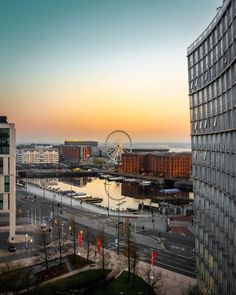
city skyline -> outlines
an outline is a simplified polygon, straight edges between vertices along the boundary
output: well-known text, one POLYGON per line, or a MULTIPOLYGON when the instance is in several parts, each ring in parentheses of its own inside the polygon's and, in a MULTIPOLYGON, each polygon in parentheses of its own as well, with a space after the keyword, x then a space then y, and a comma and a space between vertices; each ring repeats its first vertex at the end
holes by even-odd
POLYGON ((67 138, 103 140, 113 129, 125 129, 135 141, 190 141, 188 104, 186 47, 200 34, 216 13, 215 9, 223 1, 179 1, 178 7, 171 1, 118 1, 74 1, 42 1, 38 2, 24 1, 1 1, 0 12, 2 25, 0 29, 1 39, 0 53, 2 57, 0 71, 1 90, 0 95, 1 113, 16 123, 18 142, 32 141, 37 142, 60 142, 67 138))

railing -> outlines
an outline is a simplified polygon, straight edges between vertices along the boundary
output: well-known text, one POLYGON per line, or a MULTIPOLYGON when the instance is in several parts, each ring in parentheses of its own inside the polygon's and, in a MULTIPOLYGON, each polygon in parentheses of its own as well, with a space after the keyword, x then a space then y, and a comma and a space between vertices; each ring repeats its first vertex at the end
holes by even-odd
POLYGON ((222 15, 225 9, 228 5, 231 0, 225 0, 221 7, 212 21, 199 37, 188 47, 187 52, 188 54, 204 39, 212 29, 215 25, 219 19, 222 15))

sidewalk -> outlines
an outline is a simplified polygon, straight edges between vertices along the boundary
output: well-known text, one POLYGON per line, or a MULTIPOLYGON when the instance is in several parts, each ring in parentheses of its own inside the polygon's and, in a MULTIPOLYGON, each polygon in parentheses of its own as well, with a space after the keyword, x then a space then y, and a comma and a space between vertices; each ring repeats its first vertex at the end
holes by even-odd
MULTIPOLYGON (((37 187, 31 184, 27 184, 27 192, 44 198, 44 197, 48 199, 60 203, 62 201, 63 204, 72 205, 72 207, 79 208, 77 209, 94 212, 98 214, 107 215, 107 209, 105 208, 94 205, 88 204, 84 202, 82 203, 78 200, 69 198, 55 192, 51 192, 51 191, 37 187)), ((120 211, 120 217, 141 218, 146 218, 150 216, 149 214, 132 214, 128 212, 124 212, 120 211)), ((109 212, 110 216, 117 216, 117 212, 115 211, 110 210, 109 212)))

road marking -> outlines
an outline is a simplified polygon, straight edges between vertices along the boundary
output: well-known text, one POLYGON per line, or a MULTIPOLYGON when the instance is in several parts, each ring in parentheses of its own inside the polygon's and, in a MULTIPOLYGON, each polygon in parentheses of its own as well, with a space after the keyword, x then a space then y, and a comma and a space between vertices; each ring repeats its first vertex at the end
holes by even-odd
POLYGON ((184 269, 173 266, 169 264, 164 263, 157 260, 156 264, 154 265, 158 265, 157 266, 162 264, 163 265, 167 266, 171 268, 179 270, 183 272, 186 272, 195 276, 196 276, 196 273, 194 272, 189 271, 184 269))

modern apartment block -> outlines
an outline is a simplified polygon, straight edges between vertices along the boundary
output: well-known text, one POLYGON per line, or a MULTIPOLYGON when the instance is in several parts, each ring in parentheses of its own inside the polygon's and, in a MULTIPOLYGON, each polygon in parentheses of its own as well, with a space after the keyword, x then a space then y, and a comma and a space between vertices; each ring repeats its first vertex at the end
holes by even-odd
POLYGON ((9 242, 14 244, 15 240, 16 212, 16 176, 16 141, 15 128, 14 124, 8 123, 6 117, 0 115, 0 214, 2 213, 9 214, 9 242))
POLYGON ((195 203, 195 225, 196 239, 197 273, 198 282, 205 294, 226 295, 234 295, 236 291, 236 180, 235 176, 236 172, 236 61, 236 0, 225 0, 211 23, 200 36, 188 49, 189 94, 190 102, 191 131, 193 158, 193 172, 195 203))
POLYGON ((58 149, 54 148, 40 147, 25 147, 23 148, 17 149, 16 157, 17 163, 22 164, 57 164, 59 161, 59 154, 58 149))

